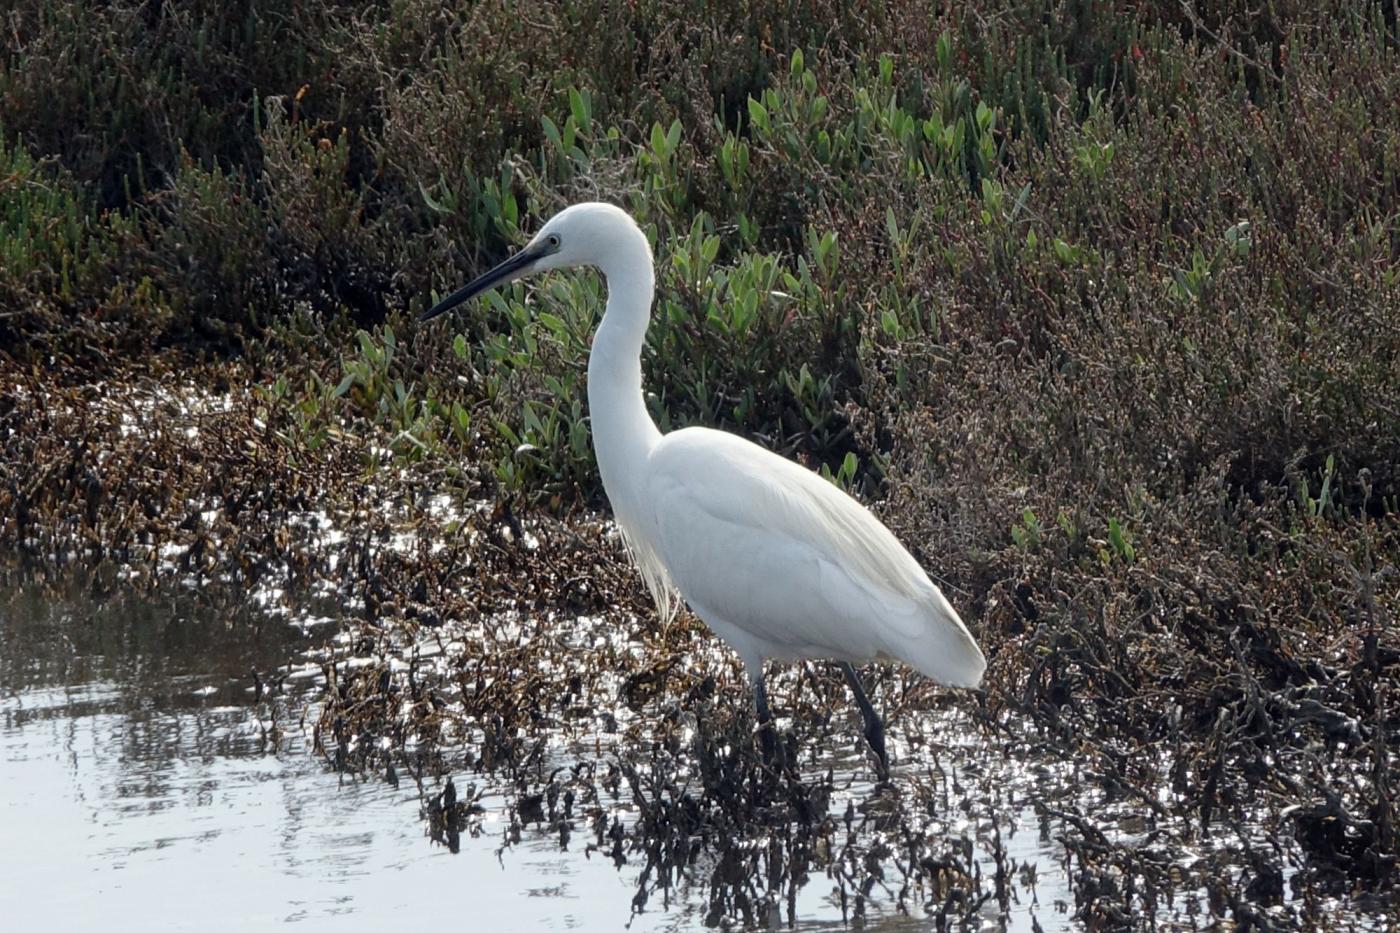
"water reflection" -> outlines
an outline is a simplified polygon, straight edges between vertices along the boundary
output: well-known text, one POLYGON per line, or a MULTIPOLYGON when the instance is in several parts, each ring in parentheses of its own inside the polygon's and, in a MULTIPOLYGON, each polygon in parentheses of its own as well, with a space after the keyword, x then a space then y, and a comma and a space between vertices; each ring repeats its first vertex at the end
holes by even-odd
POLYGON ((243 929, 285 921, 316 928, 343 914, 356 914, 356 926, 403 926, 451 917, 467 908, 490 929, 620 927, 628 917, 628 884, 613 868, 544 846, 513 849, 506 866, 495 856, 501 829, 490 827, 457 857, 427 843, 417 819, 417 791, 373 784, 342 783, 307 751, 296 722, 280 722, 285 738, 274 746, 273 710, 293 711, 291 699, 255 702, 254 670, 272 672, 308 640, 282 617, 211 603, 192 593, 142 595, 111 590, 116 581, 90 577, 57 588, 28 583, 0 593, 0 914, 7 929, 243 929))
MULTIPOLYGON (((631 916, 643 860, 617 867, 601 850, 586 856, 587 827, 581 823, 568 849, 546 823, 511 825, 520 801, 489 785, 478 799, 480 820, 455 856, 427 840, 416 785, 341 779, 308 749, 302 720, 315 680, 277 674, 324 639, 306 635, 307 620, 324 616, 325 606, 251 608, 249 601, 187 590, 151 593, 130 589, 115 575, 93 574, 48 585, 34 580, 0 585, 0 916, 6 929, 242 929, 286 922, 313 929, 345 923, 399 929, 446 920, 489 930, 584 929, 691 929, 706 919, 705 872, 680 878, 668 905, 659 896, 642 915, 631 916)), ((795 893, 794 911, 804 929, 841 928, 830 885, 816 879, 795 893)), ((1013 908, 1010 929, 1058 928, 1067 911, 1047 906, 1034 912, 1013 908)), ((1028 826, 1007 838, 1013 858, 1044 863, 1045 842, 1028 826)), ((926 929, 931 922, 888 916, 875 906, 867 928, 926 929)), ((609 811, 626 821, 636 818, 614 798, 609 811)))

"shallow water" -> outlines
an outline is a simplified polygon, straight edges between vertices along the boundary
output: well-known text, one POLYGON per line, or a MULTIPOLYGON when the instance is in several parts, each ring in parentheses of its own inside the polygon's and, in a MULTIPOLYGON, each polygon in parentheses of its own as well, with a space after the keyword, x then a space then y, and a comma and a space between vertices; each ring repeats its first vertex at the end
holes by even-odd
MULTIPOLYGON (((324 639, 290 622, 286 613, 222 606, 193 592, 150 596, 111 590, 119 584, 89 580, 60 589, 28 585, 0 594, 0 914, 13 929, 238 929, 292 922, 303 928, 387 926, 402 929, 444 920, 481 929, 623 929, 687 929, 700 925, 702 896, 679 894, 667 911, 655 900, 646 914, 631 918, 636 870, 618 869, 604 856, 585 857, 582 843, 560 852, 556 835, 526 829, 522 842, 502 851, 508 800, 488 791, 480 836, 464 839, 457 856, 426 839, 416 787, 342 780, 311 752, 299 718, 304 699, 293 694, 263 700, 254 689, 254 669, 265 678, 324 639)), ((1064 891, 1053 842, 1028 821, 1006 841, 1012 858, 1039 866, 1038 905, 1014 908, 1009 929, 1063 929, 1067 912, 1052 903, 1064 891)), ((840 928, 840 915, 818 877, 798 897, 800 928, 840 928)), ((928 924, 890 917, 876 928, 921 929, 928 924)))

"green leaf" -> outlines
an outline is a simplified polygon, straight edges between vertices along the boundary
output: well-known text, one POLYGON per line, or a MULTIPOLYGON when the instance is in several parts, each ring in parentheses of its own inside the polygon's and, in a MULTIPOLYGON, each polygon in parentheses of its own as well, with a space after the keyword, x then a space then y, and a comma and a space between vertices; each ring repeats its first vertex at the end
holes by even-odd
POLYGON ((901 328, 897 317, 894 312, 889 309, 882 310, 881 319, 882 329, 887 336, 899 338, 901 328))
POLYGON ((1234 250, 1237 256, 1243 257, 1249 254, 1252 244, 1252 239, 1250 234, 1251 224, 1246 220, 1234 225, 1225 231, 1225 238, 1230 247, 1234 250))
POLYGON ((554 314, 547 312, 539 312, 536 317, 544 326, 557 335, 563 336, 567 334, 568 329, 566 324, 563 319, 554 314))
POLYGON ((950 65, 951 59, 951 38, 949 32, 945 31, 940 34, 935 49, 935 57, 941 70, 947 71, 950 65))
MULTIPOLYGON (((449 214, 453 213, 453 210, 432 196, 420 180, 418 185, 420 193, 426 204, 430 209, 438 213, 449 214)), ((439 184, 445 184, 440 178, 439 184)))
POLYGON ((769 127, 769 119, 768 112, 761 102, 751 97, 748 99, 748 111, 751 123, 756 127, 766 132, 769 127))
POLYGON ((720 246, 720 237, 711 235, 702 242, 701 249, 701 254, 707 263, 713 263, 717 256, 720 246))
POLYGON ((570 87, 569 96, 570 112, 580 129, 587 130, 591 115, 588 103, 578 89, 570 87))
POLYGON ((1129 562, 1133 561, 1135 555, 1134 548, 1116 519, 1111 518, 1109 522, 1108 533, 1110 543, 1116 553, 1129 562))
POLYGON ((1026 207, 1031 191, 1031 183, 1026 183, 1018 194, 1013 206, 1009 219, 1015 219, 1026 207))
POLYGON ((560 132, 554 121, 548 115, 541 115, 541 121, 544 132, 548 139, 553 143, 555 148, 560 149, 564 148, 560 132))
POLYGON ((979 102, 976 109, 976 122, 979 128, 984 132, 990 129, 994 120, 994 112, 983 102, 979 102))
POLYGON ((847 452, 844 458, 838 474, 844 480, 843 485, 849 484, 856 474, 858 467, 858 459, 854 452, 847 452))

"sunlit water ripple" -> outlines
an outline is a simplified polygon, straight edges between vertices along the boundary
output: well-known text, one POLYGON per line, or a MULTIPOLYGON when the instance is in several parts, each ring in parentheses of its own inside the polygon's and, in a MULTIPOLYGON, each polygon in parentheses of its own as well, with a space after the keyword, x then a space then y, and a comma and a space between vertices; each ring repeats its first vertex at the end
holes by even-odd
MULTIPOLYGON (((581 837, 565 852, 554 834, 527 828, 521 842, 503 849, 509 801, 495 789, 487 789, 480 835, 464 838, 457 856, 426 840, 417 788, 339 778, 310 750, 295 695, 277 700, 281 721, 272 721, 273 703, 255 701, 252 670, 272 671, 317 641, 312 612, 292 618, 250 607, 237 619, 200 605, 195 595, 64 602, 36 590, 6 600, 0 673, 0 913, 7 929, 136 930, 170 929, 241 930, 283 922, 307 928, 395 928, 471 919, 474 930, 617 929, 690 929, 703 915, 683 887, 667 910, 655 901, 645 914, 631 917, 637 869, 583 853, 581 837)), ((1064 927, 1065 913, 1051 904, 1055 870, 1049 844, 1029 826, 1007 838, 1011 857, 1042 865, 1039 908, 1017 910, 1011 929, 1029 929, 1032 914, 1046 931, 1064 927)), ((840 927, 828 886, 815 878, 798 897, 798 916, 804 929, 840 927)), ((875 913, 876 927, 895 929, 927 925, 875 913)), ((298 689, 315 689, 308 677, 298 689)))

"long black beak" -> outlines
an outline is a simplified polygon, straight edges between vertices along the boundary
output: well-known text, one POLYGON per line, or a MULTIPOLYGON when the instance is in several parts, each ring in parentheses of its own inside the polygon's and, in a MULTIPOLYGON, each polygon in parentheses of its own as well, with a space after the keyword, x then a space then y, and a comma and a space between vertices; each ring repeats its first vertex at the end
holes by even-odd
POLYGON ((513 280, 528 271, 533 264, 545 254, 545 250, 533 244, 526 247, 436 304, 420 317, 420 322, 425 322, 449 311, 478 295, 513 280))

